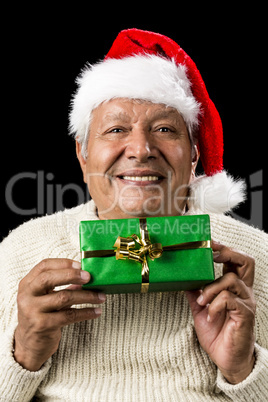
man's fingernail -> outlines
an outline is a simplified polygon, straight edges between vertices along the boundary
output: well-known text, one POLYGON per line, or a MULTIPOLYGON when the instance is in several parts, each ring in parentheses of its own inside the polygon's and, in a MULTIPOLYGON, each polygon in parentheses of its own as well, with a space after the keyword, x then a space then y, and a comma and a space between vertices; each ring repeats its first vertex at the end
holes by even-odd
POLYGON ((220 251, 214 251, 213 253, 213 257, 214 259, 220 256, 220 251))
POLYGON ((94 311, 96 315, 101 315, 102 311, 102 309, 100 308, 95 308, 94 311))
POLYGON ((85 271, 82 270, 80 274, 80 275, 82 279, 82 280, 87 281, 88 281, 90 280, 90 276, 89 272, 85 271))
POLYGON ((106 300, 106 295, 103 293, 98 293, 98 297, 101 302, 107 301, 106 300))
POLYGON ((73 261, 72 266, 72 268, 77 269, 81 269, 81 263, 77 261, 73 261))
POLYGON ((210 322, 211 320, 211 318, 209 314, 207 317, 207 322, 210 322))
POLYGON ((198 304, 202 304, 204 298, 202 294, 196 299, 198 300, 196 300, 198 304))

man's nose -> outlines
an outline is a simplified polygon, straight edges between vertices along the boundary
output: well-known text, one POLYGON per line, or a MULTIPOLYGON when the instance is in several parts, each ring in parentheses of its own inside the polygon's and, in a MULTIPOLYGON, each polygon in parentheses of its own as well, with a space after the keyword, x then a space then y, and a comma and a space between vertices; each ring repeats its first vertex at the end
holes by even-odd
POLYGON ((137 128, 138 129, 133 129, 131 135, 129 135, 127 144, 125 154, 128 159, 135 159, 139 162, 145 162, 149 159, 156 159, 158 154, 157 148, 153 137, 150 132, 143 129, 137 128))

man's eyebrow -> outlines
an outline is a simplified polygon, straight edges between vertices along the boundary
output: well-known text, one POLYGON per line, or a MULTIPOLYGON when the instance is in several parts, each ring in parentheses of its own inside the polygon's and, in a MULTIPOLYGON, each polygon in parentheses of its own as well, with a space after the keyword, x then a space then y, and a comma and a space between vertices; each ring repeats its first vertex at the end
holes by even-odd
POLYGON ((103 121, 106 123, 107 121, 107 123, 120 120, 121 121, 127 122, 131 119, 130 118, 127 113, 121 112, 109 112, 103 117, 103 121))
MULTIPOLYGON (((182 123, 182 119, 180 117, 179 113, 174 109, 170 109, 168 110, 156 110, 151 113, 147 117, 150 121, 164 119, 171 119, 177 123, 177 124, 181 124, 182 123)), ((126 112, 122 111, 110 111, 112 112, 107 112, 103 118, 102 119, 103 123, 107 124, 119 121, 127 123, 130 122, 131 118, 126 112)))
POLYGON ((159 110, 161 111, 157 111, 153 112, 152 117, 157 119, 160 118, 170 118, 170 117, 174 118, 179 119, 178 112, 175 110, 159 110))
POLYGON ((179 125, 183 124, 183 119, 181 115, 174 109, 168 110, 161 110, 153 112, 153 113, 150 118, 152 120, 170 119, 174 122, 179 125))

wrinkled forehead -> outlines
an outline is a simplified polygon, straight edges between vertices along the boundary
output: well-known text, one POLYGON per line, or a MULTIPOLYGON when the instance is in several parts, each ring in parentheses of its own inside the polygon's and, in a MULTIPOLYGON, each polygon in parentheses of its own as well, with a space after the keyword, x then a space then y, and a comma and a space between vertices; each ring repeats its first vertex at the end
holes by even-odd
POLYGON ((158 120, 168 121, 182 128, 187 126, 186 125, 183 118, 179 112, 174 108, 166 105, 151 103, 153 102, 138 99, 132 100, 125 98, 118 98, 104 102, 91 112, 91 122, 107 124, 116 122, 120 122, 128 124, 134 123, 138 120, 142 121, 146 124, 158 120))

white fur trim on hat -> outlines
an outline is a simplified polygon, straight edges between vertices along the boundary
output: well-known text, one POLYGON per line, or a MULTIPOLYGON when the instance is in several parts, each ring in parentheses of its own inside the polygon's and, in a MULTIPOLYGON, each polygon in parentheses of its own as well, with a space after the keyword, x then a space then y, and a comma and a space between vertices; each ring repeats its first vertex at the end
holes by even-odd
POLYGON ((189 208, 196 210, 200 210, 204 213, 222 213, 227 212, 236 207, 245 200, 246 196, 245 194, 246 188, 245 182, 242 180, 236 180, 224 171, 223 171, 212 176, 200 176, 195 179, 190 186, 191 192, 188 203, 189 208))
POLYGON ((193 96, 190 89, 191 85, 186 75, 186 68, 183 64, 177 66, 174 60, 170 60, 154 55, 137 55, 119 59, 108 59, 94 65, 88 65, 77 79, 78 89, 72 100, 70 116, 70 132, 82 142, 86 135, 89 128, 91 113, 95 108, 105 101, 115 98, 126 98, 146 100, 156 103, 164 104, 175 108, 180 112, 188 128, 198 124, 198 115, 200 112, 200 106, 193 96))

